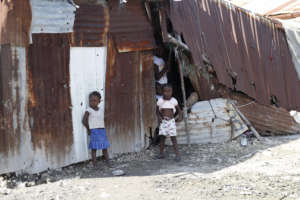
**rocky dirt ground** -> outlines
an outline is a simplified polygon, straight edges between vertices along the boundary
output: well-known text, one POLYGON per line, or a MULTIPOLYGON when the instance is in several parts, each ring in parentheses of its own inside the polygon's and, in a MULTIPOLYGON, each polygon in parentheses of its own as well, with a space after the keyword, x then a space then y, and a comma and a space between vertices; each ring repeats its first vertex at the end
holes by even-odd
POLYGON ((107 168, 101 160, 96 168, 92 168, 88 162, 36 175, 6 176, 0 178, 0 200, 30 200, 34 199, 45 200, 100 200, 105 199, 122 200, 126 199, 135 200, 153 200, 162 199, 167 200, 216 199, 264 199, 277 200, 300 199, 300 135, 295 136, 267 137, 262 144, 255 140, 246 147, 241 147, 239 140, 221 144, 191 145, 190 147, 185 145, 180 146, 182 157, 182 162, 175 162, 172 147, 167 148, 167 157, 163 160, 158 160, 154 158, 158 151, 158 147, 138 153, 122 155, 112 160, 113 168, 107 168), (127 174, 117 177, 113 176, 112 172, 121 169, 127 174))

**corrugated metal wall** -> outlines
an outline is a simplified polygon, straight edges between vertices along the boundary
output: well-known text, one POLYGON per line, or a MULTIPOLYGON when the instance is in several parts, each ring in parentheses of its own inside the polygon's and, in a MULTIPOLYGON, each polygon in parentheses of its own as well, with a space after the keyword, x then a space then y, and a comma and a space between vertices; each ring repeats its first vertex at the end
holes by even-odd
POLYGON ((220 0, 185 0, 183 1, 170 1, 170 17, 175 31, 183 35, 185 41, 190 48, 195 62, 198 66, 202 66, 202 53, 207 54, 216 71, 218 80, 228 87, 233 88, 232 74, 237 73, 236 89, 245 93, 256 100, 261 104, 270 105, 271 96, 277 97, 278 105, 287 109, 293 109, 300 110, 300 96, 298 91, 300 91, 300 84, 292 60, 285 36, 284 30, 279 28, 274 22, 260 16, 256 16, 245 11, 225 3, 220 0))
MULTIPOLYGON (((55 1, 49 0, 27 0, 21 1, 14 0, 0 2, 0 106, 0 174, 15 171, 22 171, 32 173, 39 172, 47 169, 60 167, 89 159, 89 153, 87 148, 88 138, 81 122, 87 103, 88 94, 94 90, 100 90, 104 96, 104 85, 106 66, 106 39, 109 26, 109 9, 102 4, 92 5, 81 4, 75 15, 75 7, 66 0, 55 1), (31 8, 32 6, 32 27, 31 25, 31 8)), ((110 55, 109 66, 109 71, 114 72, 116 76, 110 76, 106 85, 109 101, 106 106, 113 112, 107 122, 109 135, 112 144, 111 153, 120 153, 137 151, 144 147, 144 133, 149 131, 149 127, 155 124, 155 109, 149 109, 155 106, 154 93, 154 79, 152 65, 152 52, 143 52, 137 51, 124 54, 118 54, 115 46, 111 46, 115 53, 110 55), (128 106, 122 106, 116 101, 122 99, 129 102, 128 106)), ((154 48, 154 43, 148 43, 143 48, 139 47, 139 51, 154 48)), ((146 20, 143 28, 151 29, 149 24, 146 20)), ((126 33, 131 38, 132 30, 126 33)), ((140 5, 138 9, 144 9, 140 5)), ((148 37, 148 41, 153 40, 148 37)))
POLYGON ((12 0, 10 1, 0 1, 0 44, 9 44, 17 46, 26 46, 29 42, 29 35, 31 23, 31 9, 29 0, 12 0))
POLYGON ((106 126, 108 131, 108 135, 111 142, 113 153, 128 152, 139 151, 145 146, 144 136, 155 123, 155 116, 154 118, 155 109, 149 110, 155 106, 155 101, 154 97, 155 91, 155 87, 153 87, 154 79, 154 74, 151 59, 152 61, 152 54, 145 52, 145 53, 137 51, 136 52, 118 53, 115 45, 112 39, 109 39, 108 51, 106 85, 106 108, 105 112, 107 117, 106 126), (146 72, 153 75, 145 75, 146 72))
POLYGON ((70 39, 70 34, 33 34, 33 43, 29 48, 29 61, 28 72, 30 75, 29 86, 30 90, 29 92, 30 98, 28 104, 28 108, 30 123, 32 142, 34 148, 37 147, 41 148, 44 146, 49 157, 56 155, 57 157, 66 155, 70 149, 73 143, 73 141, 71 107, 71 102, 69 86, 70 73, 69 73, 70 39))
POLYGON ((75 10, 76 10, 75 6, 69 3, 69 1, 65 0, 52 1, 48 0, 30 0, 32 11, 32 18, 31 33, 68 33, 73 32, 73 28, 75 16, 75 10))
POLYGON ((106 46, 107 34, 109 27, 109 12, 107 6, 103 5, 88 5, 82 4, 76 11, 74 26, 74 30, 72 38, 73 46, 93 46, 91 47, 100 46, 106 46))
POLYGON ((106 63, 107 49, 106 47, 71 47, 70 66, 70 85, 71 89, 72 111, 73 131, 74 145, 75 155, 76 159, 81 161, 89 158, 89 153, 87 148, 88 142, 88 136, 86 132, 86 128, 82 124, 82 118, 85 112, 89 102, 88 97, 89 93, 96 90, 100 92, 102 96, 102 101, 106 98, 104 97, 106 63))
POLYGON ((131 0, 124 4, 120 5, 118 0, 109 1, 110 13, 110 26, 109 33, 114 39, 118 52, 123 52, 140 51, 151 50, 155 45, 152 28, 150 23, 147 18, 145 10, 143 6, 142 1, 138 0, 131 0))

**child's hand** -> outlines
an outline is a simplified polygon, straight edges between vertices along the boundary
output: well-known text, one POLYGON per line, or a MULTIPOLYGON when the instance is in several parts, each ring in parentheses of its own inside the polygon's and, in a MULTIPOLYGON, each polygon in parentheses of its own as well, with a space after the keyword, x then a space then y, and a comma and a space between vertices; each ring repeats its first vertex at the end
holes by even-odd
POLYGON ((91 133, 89 129, 87 132, 90 137, 90 135, 91 133))
POLYGON ((158 122, 159 124, 162 123, 162 117, 160 115, 158 118, 158 122))
POLYGON ((180 115, 177 120, 177 122, 181 122, 183 119, 182 115, 181 117, 180 115))

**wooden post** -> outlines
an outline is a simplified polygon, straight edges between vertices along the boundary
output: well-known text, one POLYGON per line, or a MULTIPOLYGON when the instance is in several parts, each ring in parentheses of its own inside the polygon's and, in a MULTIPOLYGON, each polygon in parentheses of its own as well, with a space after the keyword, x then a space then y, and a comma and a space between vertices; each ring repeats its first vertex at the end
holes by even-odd
POLYGON ((262 139, 258 132, 256 130, 248 120, 240 111, 234 104, 233 102, 232 105, 233 107, 237 113, 246 124, 254 134, 259 141, 263 140, 262 139))
POLYGON ((188 127, 188 122, 187 109, 186 94, 184 81, 184 77, 182 67, 184 67, 184 62, 183 58, 181 63, 181 61, 178 52, 177 47, 175 50, 175 54, 178 61, 178 64, 180 76, 181 86, 183 97, 184 106, 183 111, 183 115, 185 127, 185 130, 187 138, 187 144, 190 145, 190 135, 188 127))

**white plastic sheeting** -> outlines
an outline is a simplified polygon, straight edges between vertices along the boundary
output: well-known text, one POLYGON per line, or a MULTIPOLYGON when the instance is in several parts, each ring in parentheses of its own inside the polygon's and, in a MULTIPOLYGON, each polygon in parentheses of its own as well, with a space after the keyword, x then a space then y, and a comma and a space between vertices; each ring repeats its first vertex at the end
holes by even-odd
POLYGON ((73 128, 74 146, 76 158, 77 161, 82 161, 88 159, 89 154, 87 146, 88 140, 86 130, 82 124, 82 118, 86 109, 88 105, 88 95, 93 91, 99 91, 102 96, 102 100, 104 101, 105 76, 106 68, 106 47, 75 47, 70 49, 70 84, 71 90, 72 112, 73 128))
POLYGON ((287 40, 291 54, 293 61, 295 69, 297 72, 299 80, 300 80, 300 18, 297 19, 287 20, 283 20, 281 21, 285 29, 287 40))
MULTIPOLYGON (((226 99, 215 99, 208 101, 202 101, 195 104, 193 106, 190 113, 188 115, 188 126, 190 133, 190 140, 192 144, 216 143, 220 143, 225 142, 242 134, 248 129, 244 122, 243 122, 230 103, 228 103, 226 99), (231 132, 230 118, 232 118, 233 124, 233 132, 231 132)), ((177 123, 177 139, 179 144, 186 144, 187 140, 184 126, 184 122, 179 122, 181 123, 177 123)), ((169 145, 171 143, 168 141, 169 145)))
POLYGON ((75 13, 76 7, 72 4, 65 0, 30 0, 32 11, 32 18, 31 33, 66 33, 73 32, 73 28, 75 17, 75 13))

